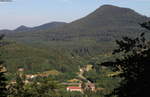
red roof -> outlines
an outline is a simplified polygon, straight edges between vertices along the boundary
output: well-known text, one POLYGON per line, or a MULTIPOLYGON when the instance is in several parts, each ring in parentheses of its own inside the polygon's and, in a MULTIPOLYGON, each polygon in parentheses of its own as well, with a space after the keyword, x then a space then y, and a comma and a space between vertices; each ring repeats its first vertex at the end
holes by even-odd
POLYGON ((68 87, 66 88, 73 89, 82 89, 79 87, 70 86, 72 87, 68 87))

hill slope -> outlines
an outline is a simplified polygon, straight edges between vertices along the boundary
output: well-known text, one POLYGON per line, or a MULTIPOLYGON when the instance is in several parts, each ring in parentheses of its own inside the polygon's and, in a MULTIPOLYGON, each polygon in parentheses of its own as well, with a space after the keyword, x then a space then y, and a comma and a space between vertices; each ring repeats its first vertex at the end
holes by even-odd
POLYGON ((5 30, 0 30, 0 33, 8 34, 22 32, 22 33, 34 31, 42 30, 46 30, 51 29, 62 26, 63 25, 68 24, 64 22, 51 22, 49 23, 48 23, 41 25, 33 27, 29 27, 22 25, 17 28, 13 30, 3 29, 5 30))
POLYGON ((110 41, 115 40, 115 39, 124 35, 136 36, 134 35, 138 34, 139 30, 142 30, 138 24, 148 20, 148 17, 141 15, 133 10, 128 8, 123 8, 111 5, 104 5, 99 8, 92 13, 85 17, 70 23, 62 26, 61 27, 57 27, 53 29, 46 30, 40 31, 34 31, 30 33, 18 33, 8 36, 10 38, 18 40, 26 40, 26 39, 30 40, 52 41, 71 41, 83 39, 93 39, 97 41, 110 41))
POLYGON ((2 55, 3 56, 0 56, 5 62, 5 64, 9 72, 15 72, 19 66, 25 68, 26 72, 31 73, 40 72, 49 70, 53 70, 53 69, 57 70, 61 72, 70 72, 77 71, 80 64, 81 66, 84 59, 80 57, 77 56, 73 57, 70 52, 70 51, 62 49, 57 49, 40 48, 36 48, 31 46, 15 43, 10 43, 0 48, 2 55))
MULTIPOLYGON (((143 16, 139 14, 131 9, 126 8, 122 8, 110 5, 106 5, 99 8, 92 13, 85 17, 75 21, 68 24, 64 23, 61 24, 53 23, 42 25, 37 27, 31 28, 25 26, 21 26, 17 29, 12 32, 14 33, 8 33, 5 39, 14 40, 18 43, 8 45, 3 48, 4 55, 2 57, 6 60, 6 64, 9 68, 8 69, 13 72, 16 70, 17 66, 21 64, 24 67, 32 72, 44 71, 48 69, 55 69, 62 72, 63 71, 69 72, 77 70, 79 65, 83 65, 88 63, 89 59, 93 57, 92 62, 96 60, 104 60, 105 56, 101 56, 103 53, 107 53, 111 51, 115 46, 113 40, 117 39, 123 35, 135 36, 140 30, 144 30, 137 24, 148 20, 148 17, 143 16), (19 44, 18 42, 22 42, 24 44, 19 44), (97 58, 92 56, 98 56, 101 55, 97 58), (25 45, 30 44, 32 45, 25 45)), ((5 30, 6 32, 9 30, 5 30)))
POLYGON ((138 23, 141 23, 147 20, 148 18, 139 14, 132 10, 127 8, 122 8, 110 5, 106 5, 99 8, 94 12, 83 18, 73 22, 58 29, 52 30, 46 33, 50 36, 54 35, 53 36, 57 39, 66 39, 79 37, 83 38, 85 37, 97 39, 100 39, 100 41, 104 40, 112 40, 119 36, 126 35, 135 35, 135 31, 136 33, 138 31, 140 27, 138 23), (59 37, 60 35, 65 37, 59 37), (53 35, 52 33, 53 31, 53 35))

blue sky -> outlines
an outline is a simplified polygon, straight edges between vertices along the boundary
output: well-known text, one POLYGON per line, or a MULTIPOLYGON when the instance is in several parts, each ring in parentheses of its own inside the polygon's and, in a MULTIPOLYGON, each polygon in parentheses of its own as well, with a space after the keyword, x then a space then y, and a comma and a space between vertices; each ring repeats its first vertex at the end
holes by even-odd
POLYGON ((24 25, 32 27, 33 26, 37 26, 48 22, 55 21, 59 21, 70 22, 85 16, 92 12, 96 9, 105 4, 110 4, 118 6, 131 8, 144 15, 150 16, 150 0, 13 0, 13 2, 0 2, 0 29, 13 29, 21 25, 24 25))

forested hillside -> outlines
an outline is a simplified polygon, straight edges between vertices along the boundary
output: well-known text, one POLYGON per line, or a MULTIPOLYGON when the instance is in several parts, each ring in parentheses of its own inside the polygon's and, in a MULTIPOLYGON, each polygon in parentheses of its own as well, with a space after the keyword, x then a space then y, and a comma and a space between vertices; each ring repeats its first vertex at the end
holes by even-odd
POLYGON ((13 43, 11 43, 1 48, 2 53, 3 53, 1 57, 5 62, 6 68, 7 66, 8 71, 13 72, 15 72, 19 67, 25 68, 28 73, 32 73, 41 72, 49 70, 53 70, 53 69, 57 70, 61 72, 69 72, 76 71, 78 70, 78 66, 84 64, 84 59, 76 55, 71 55, 71 51, 69 51, 62 49, 57 49, 41 48, 37 48, 21 44, 13 43), (72 67, 74 68, 69 68, 72 67))
POLYGON ((3 58, 6 59, 6 63, 9 71, 15 71, 20 65, 24 67, 31 72, 43 71, 47 69, 56 69, 63 72, 72 71, 76 71, 79 65, 87 64, 91 60, 95 60, 99 62, 101 61, 96 58, 102 57, 99 59, 106 59, 103 55, 108 54, 116 47, 114 41, 124 36, 128 36, 133 37, 138 36, 139 32, 144 31, 138 24, 150 19, 148 17, 141 15, 133 10, 128 8, 123 8, 111 5, 104 5, 85 17, 67 24, 63 22, 54 22, 31 28, 30 27, 22 26, 19 27, 12 32, 6 33, 5 40, 10 41, 14 41, 3 48, 4 53, 3 58), (74 68, 69 68, 72 67, 74 68))
POLYGON ((35 31, 28 33, 27 32, 21 33, 10 34, 6 37, 8 37, 8 39, 12 39, 26 42, 27 41, 38 41, 42 42, 55 41, 72 41, 76 42, 78 39, 80 42, 81 38, 82 40, 93 39, 97 42, 106 41, 111 41, 116 40, 116 39, 126 35, 130 35, 132 37, 136 35, 142 30, 144 30, 138 24, 148 20, 149 18, 138 13, 131 9, 127 8, 123 8, 111 5, 105 5, 103 6, 102 6, 90 14, 78 20, 72 22, 68 24, 64 25, 60 27, 56 27, 56 28, 43 31, 35 31))

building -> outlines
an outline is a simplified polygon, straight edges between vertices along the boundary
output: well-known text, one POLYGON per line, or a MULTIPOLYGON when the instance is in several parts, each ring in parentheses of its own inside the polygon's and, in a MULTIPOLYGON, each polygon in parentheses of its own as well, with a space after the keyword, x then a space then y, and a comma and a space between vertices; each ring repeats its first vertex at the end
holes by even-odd
POLYGON ((95 85, 92 83, 91 82, 88 86, 90 87, 91 91, 95 91, 95 85))
POLYGON ((20 72, 23 72, 24 70, 24 68, 18 68, 19 73, 20 72))
POLYGON ((26 79, 32 79, 37 77, 37 75, 26 75, 26 79))
POLYGON ((90 82, 88 82, 87 84, 86 82, 86 87, 84 88, 88 90, 95 91, 96 90, 95 86, 96 85, 90 82))
POLYGON ((73 92, 74 91, 78 92, 82 92, 82 88, 81 87, 73 86, 69 86, 71 87, 67 87, 67 91, 73 92))
POLYGON ((0 72, 6 72, 8 70, 6 68, 1 65, 0 66, 0 72))

